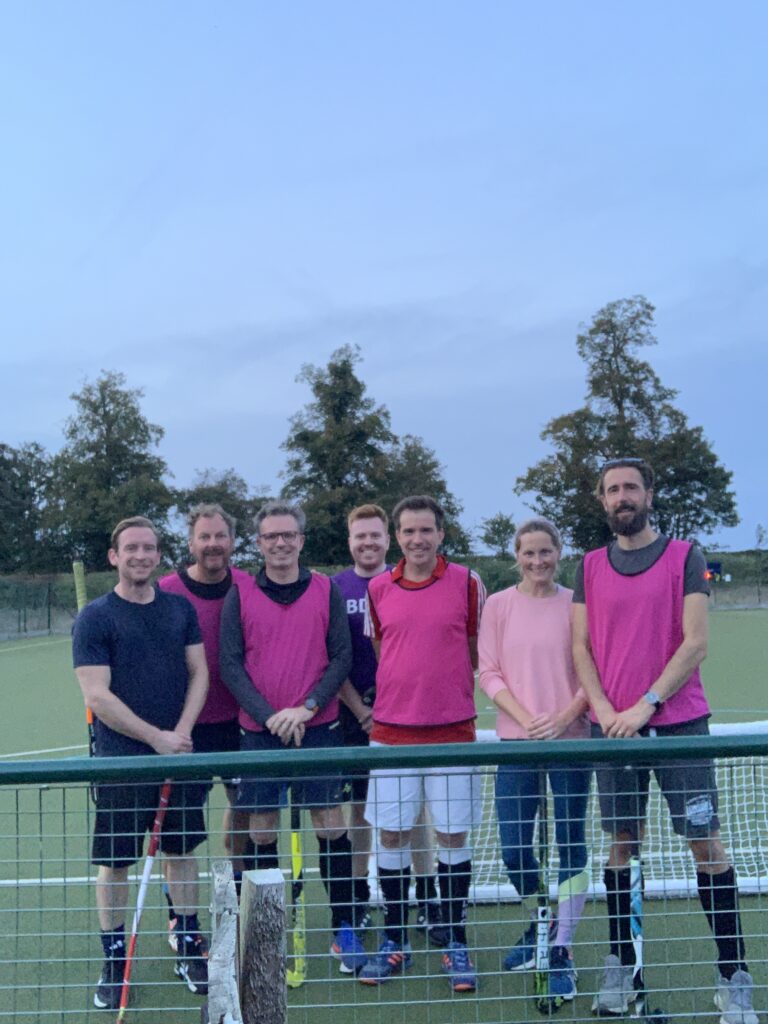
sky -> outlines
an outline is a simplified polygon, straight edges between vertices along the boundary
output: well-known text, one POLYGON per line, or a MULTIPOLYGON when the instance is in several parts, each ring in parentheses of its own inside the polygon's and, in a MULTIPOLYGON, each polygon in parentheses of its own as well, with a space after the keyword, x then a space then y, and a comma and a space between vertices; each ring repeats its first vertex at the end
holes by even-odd
POLYGON ((21 2, 5 0, 0 9, 0 367, 5 387, 0 413, 0 443, 38 442, 55 452, 76 391, 103 369, 125 372, 129 386, 144 389, 143 411, 166 430, 160 449, 180 487, 190 484, 198 469, 234 467, 254 488, 279 488, 289 418, 311 398, 296 377, 304 363, 323 365, 340 344, 357 344, 369 395, 390 409, 394 432, 418 434, 439 456, 470 531, 500 510, 522 519, 530 509, 513 491, 515 479, 550 450, 539 436, 546 422, 583 404, 586 374, 574 348, 577 332, 607 302, 643 293, 655 306, 658 346, 644 351, 664 384, 678 389, 677 404, 704 433, 733 477, 741 524, 710 539, 732 551, 754 546, 756 524, 768 524, 764 399, 768 370, 764 329, 768 282, 767 6, 761 2, 559 2, 303 2, 21 2))

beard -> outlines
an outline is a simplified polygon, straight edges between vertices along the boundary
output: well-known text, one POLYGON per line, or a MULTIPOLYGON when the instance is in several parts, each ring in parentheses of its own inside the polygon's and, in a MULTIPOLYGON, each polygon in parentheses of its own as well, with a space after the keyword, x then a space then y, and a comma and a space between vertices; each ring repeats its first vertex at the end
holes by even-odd
POLYGON ((638 508, 628 505, 622 505, 607 515, 608 526, 615 535, 632 536, 642 531, 648 523, 649 511, 646 507, 638 508), (620 513, 630 511, 634 513, 630 518, 621 518, 620 513))

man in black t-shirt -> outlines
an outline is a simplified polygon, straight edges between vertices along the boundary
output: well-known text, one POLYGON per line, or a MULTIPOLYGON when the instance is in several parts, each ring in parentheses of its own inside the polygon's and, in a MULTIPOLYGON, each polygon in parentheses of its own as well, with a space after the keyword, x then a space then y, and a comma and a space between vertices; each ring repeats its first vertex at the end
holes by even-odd
MULTIPOLYGON (((73 657, 75 670, 86 704, 94 713, 96 757, 192 752, 192 729, 206 698, 209 675, 195 611, 186 599, 154 589, 151 577, 160 560, 157 530, 147 518, 135 517, 121 521, 113 531, 109 559, 119 573, 115 590, 89 604, 78 616, 73 631, 73 657)), ((130 784, 98 786, 92 860, 98 867, 96 898, 105 961, 93 1001, 98 1008, 118 1008, 125 962, 125 919, 128 894, 128 868, 141 857, 145 831, 151 828, 160 796, 158 785, 130 784)), ((197 864, 192 852, 206 838, 202 808, 206 787, 192 783, 174 785, 161 836, 171 893, 182 918, 176 972, 194 993, 207 993, 207 965, 201 954, 203 943, 197 919, 197 864)))

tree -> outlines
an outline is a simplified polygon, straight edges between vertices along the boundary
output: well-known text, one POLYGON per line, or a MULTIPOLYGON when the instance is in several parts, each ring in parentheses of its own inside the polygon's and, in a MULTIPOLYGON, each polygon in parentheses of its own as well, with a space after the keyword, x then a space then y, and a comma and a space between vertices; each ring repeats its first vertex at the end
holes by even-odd
POLYGON ((510 555, 510 545, 514 537, 516 526, 511 516, 498 512, 497 514, 481 522, 481 529, 477 535, 483 544, 492 549, 498 558, 507 559, 510 555))
POLYGON ((540 435, 555 450, 517 479, 515 489, 517 494, 534 493, 534 508, 556 522, 569 542, 580 551, 604 545, 611 536, 593 492, 601 464, 609 458, 628 456, 644 457, 653 465, 657 479, 654 499, 655 521, 659 529, 673 537, 692 538, 738 523, 734 493, 729 489, 732 474, 720 464, 700 428, 689 426, 686 416, 671 403, 677 392, 664 386, 649 363, 640 358, 641 349, 657 344, 653 331, 654 307, 642 295, 609 303, 597 312, 590 326, 577 336, 577 350, 587 366, 587 403, 579 409, 551 420, 540 435))
POLYGON ((86 382, 80 391, 71 395, 77 410, 66 422, 64 431, 66 444, 53 460, 51 488, 47 510, 47 525, 58 546, 82 557, 89 569, 106 568, 111 529, 121 518, 132 515, 147 515, 158 527, 163 535, 164 551, 174 548, 174 539, 168 527, 168 513, 174 502, 173 492, 163 479, 169 472, 165 461, 154 452, 164 434, 163 428, 145 419, 140 407, 143 390, 127 388, 124 374, 103 370, 95 383, 86 382))
POLYGON ((175 502, 179 513, 184 514, 195 505, 203 503, 218 503, 237 520, 234 560, 240 563, 251 564, 259 560, 259 554, 255 544, 253 521, 256 512, 267 499, 267 488, 260 488, 259 493, 251 495, 246 482, 234 469, 218 470, 210 468, 197 472, 190 488, 175 491, 175 502))
MULTIPOLYGON (((391 431, 389 411, 366 394, 366 386, 355 371, 360 359, 358 347, 344 346, 333 352, 326 367, 303 366, 296 380, 308 384, 314 399, 291 419, 289 436, 281 447, 289 453, 284 477, 283 497, 301 502, 308 519, 305 559, 314 564, 339 564, 348 561, 346 515, 352 507, 365 502, 378 502, 389 512, 395 502, 408 493, 430 493, 444 505, 451 520, 461 512, 461 506, 448 490, 438 460, 419 438, 408 435, 400 439, 391 431)), ((447 547, 466 545, 466 536, 459 525, 451 521, 446 532, 447 547)))
POLYGON ((3 530, 0 536, 0 572, 7 573, 21 571, 32 573, 56 568, 54 557, 52 564, 47 546, 43 542, 43 517, 51 464, 49 456, 38 443, 26 443, 17 448, 0 443, 0 514, 3 524, 3 530))

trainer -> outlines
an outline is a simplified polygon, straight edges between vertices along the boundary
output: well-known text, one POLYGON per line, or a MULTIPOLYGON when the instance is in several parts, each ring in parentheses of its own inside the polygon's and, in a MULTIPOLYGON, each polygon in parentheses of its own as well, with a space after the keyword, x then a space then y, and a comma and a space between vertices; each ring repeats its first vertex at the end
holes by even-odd
MULTIPOLYGON (((118 582, 112 592, 91 602, 77 617, 73 633, 73 661, 86 704, 94 713, 96 757, 192 752, 192 729, 206 698, 209 677, 195 610, 186 599, 154 589, 151 578, 160 561, 159 535, 151 520, 138 516, 122 520, 113 530, 108 559, 118 572, 118 582)), ((128 893, 128 868, 141 858, 145 831, 151 828, 159 800, 159 786, 151 784, 99 785, 91 861, 98 866, 96 900, 105 960, 94 997, 96 1008, 118 1008, 125 964, 125 922, 128 893)), ((159 845, 166 858, 170 891, 180 917, 176 973, 195 994, 207 993, 207 963, 201 954, 204 944, 197 920, 197 863, 193 852, 206 837, 202 807, 206 787, 192 783, 174 785, 159 845)))
MULTIPOLYGON (((698 736, 708 734, 709 710, 698 668, 706 656, 708 639, 708 593, 703 556, 692 544, 658 534, 649 523, 655 478, 651 466, 640 458, 617 458, 603 464, 596 490, 615 538, 607 547, 586 554, 578 572, 574 590, 574 660, 578 675, 592 707, 592 735, 621 739, 640 736, 698 736)), ((734 870, 720 838, 713 762, 684 760, 652 768, 668 806, 674 831, 687 840, 696 863, 699 897, 717 946, 719 970, 715 998, 723 1024, 758 1024, 752 1005, 752 979, 747 969, 734 870)), ((632 976, 634 957, 630 928, 630 857, 639 850, 643 838, 650 769, 607 766, 596 769, 603 827, 613 838, 605 875, 611 949, 592 1009, 599 1014, 624 1015, 634 997, 632 976)))
MULTIPOLYGON (((205 503, 194 506, 187 514, 188 544, 192 564, 160 579, 159 589, 186 597, 195 609, 201 630, 209 676, 209 688, 206 702, 192 731, 194 753, 205 753, 240 751, 240 734, 237 703, 221 679, 219 664, 219 640, 221 613, 225 598, 233 582, 248 580, 249 574, 230 565, 234 548, 236 520, 217 503, 205 503)), ((243 870, 253 866, 253 850, 248 835, 248 816, 233 810, 238 786, 230 780, 225 780, 225 790, 229 806, 224 813, 223 829, 224 845, 233 861, 234 876, 238 889, 243 870)), ((171 945, 175 942, 174 932, 179 923, 171 907, 171 923, 177 922, 171 929, 171 945)))
MULTIPOLYGON (((394 569, 370 580, 368 608, 375 649, 379 655, 371 743, 391 745, 475 741, 474 669, 477 665, 477 636, 484 591, 480 578, 468 569, 450 562, 437 551, 444 538, 444 510, 431 496, 413 496, 401 500, 392 512, 396 535, 403 557, 394 569)), ((384 939, 377 955, 361 970, 360 981, 375 986, 413 964, 407 936, 411 832, 423 801, 428 805, 438 843, 438 874, 443 920, 451 935, 443 957, 443 968, 455 992, 473 991, 478 984, 467 946, 465 920, 471 877, 471 853, 466 839, 479 811, 476 774, 458 768, 377 770, 371 773, 365 818, 378 830, 378 872, 387 912, 384 939)))
MULTIPOLYGON (((351 667, 351 644, 343 598, 329 577, 301 568, 299 558, 305 539, 305 515, 298 506, 276 501, 265 504, 255 516, 258 546, 266 564, 257 574, 235 584, 226 597, 222 617, 221 648, 221 676, 239 704, 242 750, 267 751, 290 745, 306 748, 341 747, 338 692, 351 667)), ((332 952, 352 974, 365 959, 362 945, 352 925, 352 881, 351 848, 341 808, 341 773, 325 771, 320 777, 294 779, 290 784, 292 801, 308 807, 319 845, 321 878, 329 895, 334 935, 332 952)), ((283 783, 280 779, 243 778, 238 794, 238 807, 250 813, 250 830, 260 867, 278 867, 277 833, 283 783)))

